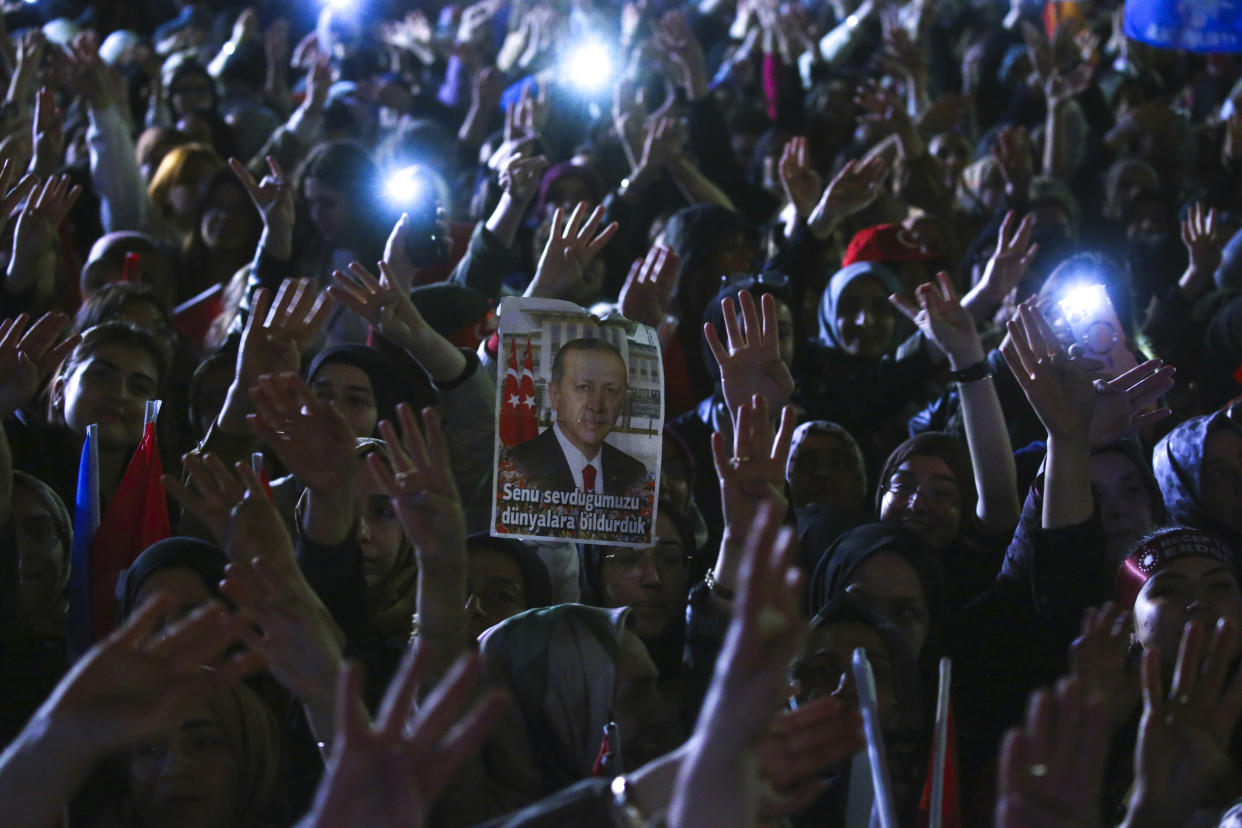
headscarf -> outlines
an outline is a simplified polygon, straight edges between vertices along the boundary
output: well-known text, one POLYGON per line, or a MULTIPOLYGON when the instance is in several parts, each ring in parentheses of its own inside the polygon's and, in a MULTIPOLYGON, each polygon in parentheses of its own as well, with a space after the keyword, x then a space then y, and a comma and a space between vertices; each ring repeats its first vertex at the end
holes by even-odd
POLYGON ((591 776, 604 729, 611 716, 620 643, 629 608, 604 609, 576 604, 563 604, 517 614, 489 630, 480 638, 480 651, 487 671, 511 692, 516 710, 526 725, 532 763, 540 772, 540 785, 544 796, 591 776))
POLYGON ((838 305, 847 288, 856 280, 866 278, 878 281, 889 294, 902 292, 902 285, 894 273, 887 267, 877 262, 865 261, 848 265, 837 271, 830 279, 822 295, 819 310, 819 339, 830 347, 842 348, 836 325, 838 305))
POLYGON ((535 216, 542 216, 547 206, 548 194, 556 183, 565 178, 574 178, 579 180, 587 190, 592 204, 600 204, 606 192, 604 184, 598 173, 591 168, 569 162, 562 162, 552 166, 545 171, 541 181, 535 212, 535 216))
POLYGON ((512 558, 518 567, 523 577, 528 608, 544 607, 551 603, 551 582, 547 567, 535 552, 530 549, 525 543, 517 539, 492 536, 488 531, 470 534, 467 539, 468 546, 480 546, 495 550, 512 558))
POLYGON ((1153 468, 1170 520, 1178 524, 1216 533, 1235 546, 1240 539, 1209 516, 1202 499, 1201 479, 1204 449, 1207 437, 1215 429, 1230 428, 1242 435, 1242 429, 1222 410, 1209 415, 1192 418, 1181 423, 1162 438, 1153 452, 1153 468))
MULTIPOLYGON (((402 532, 401 544, 392 568, 389 573, 374 585, 367 588, 365 597, 368 619, 381 638, 403 648, 408 641, 417 607, 417 584, 418 572, 413 545, 407 534, 402 532)), ((358 438, 356 450, 361 458, 374 454, 378 455, 391 467, 391 459, 385 441, 371 438, 358 438)))
POLYGON ((177 536, 160 541, 145 549, 123 574, 123 586, 120 610, 122 620, 134 611, 139 592, 146 579, 156 572, 165 569, 178 569, 189 570, 199 577, 211 595, 219 596, 219 582, 223 579, 227 556, 214 544, 197 538, 177 536))
POLYGON ((931 619, 924 650, 932 652, 938 639, 946 588, 943 570, 938 560, 928 549, 920 536, 908 529, 877 523, 871 523, 856 527, 845 532, 821 555, 814 567, 807 593, 808 612, 816 614, 833 600, 844 593, 853 572, 868 559, 882 552, 891 552, 904 558, 916 572, 922 584, 931 619))
POLYGON ((37 498, 55 522, 61 545, 62 559, 55 603, 44 607, 22 607, 17 591, 19 582, 20 562, 16 541, 17 528, 11 515, 6 540, 12 558, 0 566, 0 581, 11 575, 13 583, 2 586, 11 588, 14 593, 11 597, 0 588, 0 600, 9 606, 0 606, 0 620, 10 617, 9 605, 17 610, 24 623, 46 620, 50 622, 63 621, 67 605, 64 593, 70 577, 69 555, 72 543, 72 520, 64 503, 51 487, 36 477, 20 470, 13 470, 13 489, 24 489, 37 498))
POLYGON ((1118 600, 1122 607, 1132 607, 1145 582, 1174 560, 1189 557, 1204 557, 1224 563, 1234 569, 1233 554, 1226 543, 1218 537, 1187 527, 1174 527, 1161 530, 1142 541, 1125 559, 1119 568, 1116 577, 1118 600))
POLYGON ((316 375, 323 366, 334 364, 346 364, 357 368, 365 373, 370 379, 375 400, 378 420, 387 419, 396 423, 396 408, 399 403, 406 402, 416 407, 427 398, 400 366, 380 350, 366 345, 356 344, 343 344, 325 349, 314 358, 306 373, 308 383, 313 384, 316 375))
POLYGON ((792 437, 785 475, 788 480, 792 470, 794 458, 799 445, 811 435, 828 435, 840 439, 849 453, 859 477, 861 488, 859 495, 859 502, 865 502, 867 491, 866 468, 865 461, 861 448, 848 430, 836 423, 826 420, 812 420, 801 423, 795 430, 792 437))
MULTIPOLYGON (((710 257, 721 240, 733 233, 743 233, 752 238, 756 236, 755 228, 736 212, 716 205, 700 204, 681 209, 671 215, 664 226, 663 235, 664 244, 680 257, 680 267, 677 296, 689 299, 699 290, 698 286, 685 283, 685 276, 696 273, 703 265, 704 260, 710 257)), ((718 280, 728 273, 707 274, 705 278, 718 280)), ((702 312, 700 308, 684 307, 685 312, 702 312)))
POLYGON ((960 497, 959 510, 964 524, 975 511, 977 496, 973 471, 968 446, 962 438, 947 433, 929 431, 914 436, 901 443, 889 456, 882 468, 877 484, 875 500, 875 512, 878 519, 885 491, 885 487, 899 467, 912 455, 937 457, 945 462, 956 479, 960 497))
POLYGON ((262 820, 276 818, 277 782, 281 753, 280 729, 273 711, 257 693, 243 682, 211 693, 206 702, 222 731, 237 765, 239 794, 234 813, 262 820))

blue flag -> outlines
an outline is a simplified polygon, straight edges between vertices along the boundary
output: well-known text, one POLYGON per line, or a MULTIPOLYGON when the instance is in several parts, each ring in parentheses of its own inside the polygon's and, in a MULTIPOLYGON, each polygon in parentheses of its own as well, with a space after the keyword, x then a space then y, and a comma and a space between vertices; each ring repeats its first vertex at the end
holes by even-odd
POLYGON ((1125 0, 1124 32, 1126 36, 1155 47, 1206 53, 1242 53, 1242 0, 1125 0))
POLYGON ((80 461, 75 504, 73 534, 70 563, 68 630, 68 641, 71 657, 77 658, 86 652, 94 642, 91 589, 91 545, 100 521, 98 454, 96 439, 97 425, 88 425, 80 461))

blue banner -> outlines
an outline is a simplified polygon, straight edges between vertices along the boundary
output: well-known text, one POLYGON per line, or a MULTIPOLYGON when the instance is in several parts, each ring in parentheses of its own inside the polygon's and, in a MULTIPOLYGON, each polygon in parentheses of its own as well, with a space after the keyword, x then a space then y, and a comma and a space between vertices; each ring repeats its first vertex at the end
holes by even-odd
POLYGON ((1126 36, 1155 47, 1206 53, 1242 53, 1242 0, 1126 0, 1124 31, 1126 36))

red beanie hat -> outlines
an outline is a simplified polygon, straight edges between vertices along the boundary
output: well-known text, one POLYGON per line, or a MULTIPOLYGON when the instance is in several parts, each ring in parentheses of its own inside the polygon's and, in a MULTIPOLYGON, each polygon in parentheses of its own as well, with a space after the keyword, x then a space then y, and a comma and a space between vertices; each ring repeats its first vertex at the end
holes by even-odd
POLYGON ((1176 528, 1164 531, 1143 541, 1128 555, 1119 568, 1116 581, 1119 604, 1125 608, 1132 608, 1144 584, 1171 561, 1186 557, 1204 557, 1217 560, 1232 568, 1233 564, 1231 553, 1225 542, 1214 536, 1189 528, 1176 528))
POLYGON ((915 233, 899 224, 892 223, 873 226, 859 231, 851 240, 842 261, 842 268, 857 262, 887 262, 911 260, 927 260, 936 258, 936 253, 919 242, 915 233))

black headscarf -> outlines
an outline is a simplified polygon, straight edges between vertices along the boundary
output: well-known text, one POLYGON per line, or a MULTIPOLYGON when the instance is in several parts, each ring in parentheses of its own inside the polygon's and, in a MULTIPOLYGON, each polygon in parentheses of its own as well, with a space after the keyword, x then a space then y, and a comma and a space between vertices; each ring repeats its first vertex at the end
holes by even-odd
POLYGON ((886 486, 899 467, 912 455, 933 456, 944 461, 956 478, 960 496, 960 511, 963 526, 975 514, 977 495, 968 446, 962 438, 948 433, 928 431, 911 437, 894 449, 885 462, 878 480, 875 499, 875 511, 878 518, 886 486))
POLYGON ((515 562, 523 576, 527 601, 527 606, 523 609, 532 609, 547 606, 552 603, 552 596, 550 576, 546 566, 536 553, 521 541, 511 538, 495 537, 484 531, 468 535, 467 546, 481 546, 498 551, 511 557, 515 562))
MULTIPOLYGON (((366 345, 356 344, 343 344, 320 351, 311 363, 306 374, 307 382, 311 384, 320 369, 329 364, 346 364, 357 368, 365 373, 370 379, 377 409, 377 420, 389 420, 396 423, 396 408, 399 403, 406 402, 416 409, 432 403, 425 390, 414 382, 406 371, 382 351, 366 345)), ((369 437, 373 435, 358 435, 369 437)))
POLYGON ((943 570, 939 561, 927 548, 922 538, 911 530, 879 523, 858 526, 843 533, 818 559, 809 582, 807 594, 808 615, 814 615, 844 592, 852 574, 866 560, 882 552, 890 552, 901 556, 914 568, 922 584, 930 616, 930 622, 924 652, 936 652, 939 639, 938 633, 942 625, 946 588, 943 570))
POLYGON ((219 596, 219 583, 223 578, 228 559, 216 545, 200 539, 188 537, 171 537, 156 543, 144 550, 125 572, 120 610, 122 619, 128 617, 135 607, 138 594, 145 580, 154 573, 164 569, 185 569, 194 572, 213 596, 219 596))

